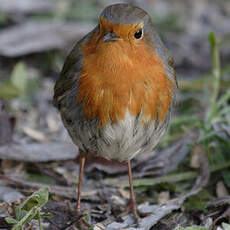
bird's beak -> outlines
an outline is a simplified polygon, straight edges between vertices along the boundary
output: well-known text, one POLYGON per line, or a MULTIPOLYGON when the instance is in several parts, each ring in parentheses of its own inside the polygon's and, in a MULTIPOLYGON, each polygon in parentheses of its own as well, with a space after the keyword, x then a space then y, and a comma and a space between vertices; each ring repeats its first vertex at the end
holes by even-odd
POLYGON ((121 39, 117 36, 117 34, 113 32, 110 32, 108 33, 105 35, 104 34, 103 41, 106 42, 111 42, 116 41, 121 39))

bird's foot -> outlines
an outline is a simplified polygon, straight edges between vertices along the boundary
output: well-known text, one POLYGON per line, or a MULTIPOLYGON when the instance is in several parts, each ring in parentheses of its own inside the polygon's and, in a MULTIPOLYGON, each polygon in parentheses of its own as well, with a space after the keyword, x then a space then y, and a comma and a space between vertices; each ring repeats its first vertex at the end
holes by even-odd
POLYGON ((131 213, 132 213, 133 216, 136 224, 139 224, 140 220, 140 214, 136 207, 136 203, 131 200, 130 200, 127 207, 125 211, 120 214, 119 215, 118 217, 120 218, 125 216, 131 213))
POLYGON ((86 213, 81 212, 80 209, 77 209, 76 212, 76 219, 75 224, 80 230, 87 229, 91 227, 93 227, 85 220, 84 216, 85 218, 86 213))

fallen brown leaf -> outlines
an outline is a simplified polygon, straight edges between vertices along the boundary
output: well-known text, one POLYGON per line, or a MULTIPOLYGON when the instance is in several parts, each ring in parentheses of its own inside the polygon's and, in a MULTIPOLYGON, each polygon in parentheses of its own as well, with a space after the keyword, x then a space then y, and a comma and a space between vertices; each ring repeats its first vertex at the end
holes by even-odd
POLYGON ((15 144, 6 145, 0 146, 0 159, 5 159, 18 161, 31 162, 41 162, 56 161, 74 159, 78 156, 78 151, 77 147, 73 144, 68 142, 46 142, 42 143, 34 143, 21 145, 15 144))
POLYGON ((0 32, 0 54, 4 56, 11 57, 15 57, 24 55, 32 53, 40 52, 54 49, 59 49, 63 48, 68 45, 75 42, 89 31, 93 27, 87 24, 65 22, 49 21, 43 22, 28 22, 23 24, 8 28, 0 32))
POLYGON ((0 9, 2 12, 9 13, 28 13, 45 12, 50 11, 54 9, 56 5, 54 1, 46 0, 33 1, 29 0, 19 0, 21 1, 15 0, 9 0, 11 1, 5 0, 1 0, 0 3, 0 9))

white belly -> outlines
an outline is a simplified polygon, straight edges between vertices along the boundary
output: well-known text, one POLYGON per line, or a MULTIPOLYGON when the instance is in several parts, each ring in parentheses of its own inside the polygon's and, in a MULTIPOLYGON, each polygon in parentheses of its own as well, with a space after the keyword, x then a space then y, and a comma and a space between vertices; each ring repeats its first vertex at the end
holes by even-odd
MULTIPOLYGON (((90 121, 84 120, 79 118, 78 120, 75 120, 74 125, 70 126, 66 126, 73 140, 83 152, 90 153, 94 153, 105 158, 110 159, 116 159, 120 161, 126 161, 133 158, 138 154, 144 152, 151 152, 158 142, 166 130, 170 114, 168 114, 164 122, 160 123, 156 121, 152 121, 145 125, 143 124, 141 116, 133 116, 127 111, 125 118, 118 123, 114 124, 110 123, 103 128, 99 128, 97 121, 95 119, 90 121)), ((66 123, 63 118, 64 124, 66 123)))

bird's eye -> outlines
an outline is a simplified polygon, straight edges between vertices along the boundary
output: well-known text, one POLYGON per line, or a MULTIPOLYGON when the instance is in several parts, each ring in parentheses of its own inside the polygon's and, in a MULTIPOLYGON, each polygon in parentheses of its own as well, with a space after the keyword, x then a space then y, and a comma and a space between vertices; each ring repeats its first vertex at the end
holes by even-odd
POLYGON ((142 32, 143 34, 142 29, 139 29, 134 35, 134 36, 136 39, 140 39, 142 36, 142 32))

